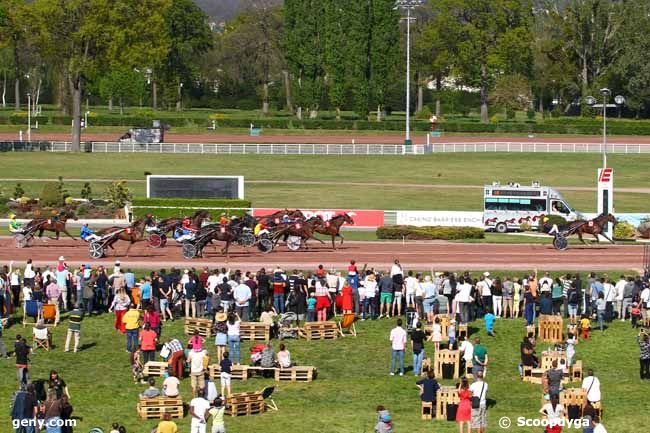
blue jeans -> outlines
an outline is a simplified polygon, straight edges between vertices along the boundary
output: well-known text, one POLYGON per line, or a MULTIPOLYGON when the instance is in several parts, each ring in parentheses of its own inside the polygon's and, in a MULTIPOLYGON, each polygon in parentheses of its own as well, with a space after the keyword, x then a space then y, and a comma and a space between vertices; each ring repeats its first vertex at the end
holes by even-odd
POLYGON ((369 316, 372 318, 373 314, 372 313, 372 298, 367 298, 367 297, 363 299, 362 304, 362 318, 365 319, 369 316))
POLYGON ((138 341, 139 331, 138 329, 134 329, 132 330, 127 330, 126 332, 127 344, 126 349, 130 352, 134 352, 138 347, 138 341))
POLYGON ((87 314, 90 315, 93 311, 93 299, 91 298, 83 298, 83 303, 87 314))
POLYGON ((601 333, 604 329, 604 324, 606 312, 606 310, 597 310, 597 316, 598 320, 599 328, 601 331, 601 333))
POLYGON ((15 433, 35 433, 35 428, 34 424, 30 424, 23 426, 19 426, 19 427, 15 429, 15 433))
POLYGON ((274 306, 278 314, 281 314, 285 312, 284 309, 284 303, 285 305, 284 298, 284 294, 274 294, 273 297, 274 306))
POLYGON ((531 325, 534 323, 535 317, 535 304, 531 303, 527 303, 525 307, 525 315, 527 323, 527 325, 531 325))
POLYGON ((48 419, 46 423, 46 433, 61 433, 61 426, 58 422, 62 419, 59 417, 53 417, 49 419, 48 419))
POLYGON ((228 336, 229 356, 230 360, 234 363, 239 364, 240 362, 240 336, 238 335, 234 336, 230 335, 228 336))
POLYGON ((413 367, 414 375, 418 377, 421 373, 422 366, 423 360, 425 356, 425 351, 421 350, 419 354, 417 354, 413 353, 413 367))
POLYGON ((400 373, 403 374, 404 372, 404 350, 392 350, 391 365, 391 370, 390 368, 391 373, 395 371, 395 366, 397 358, 399 357, 400 367, 400 373))

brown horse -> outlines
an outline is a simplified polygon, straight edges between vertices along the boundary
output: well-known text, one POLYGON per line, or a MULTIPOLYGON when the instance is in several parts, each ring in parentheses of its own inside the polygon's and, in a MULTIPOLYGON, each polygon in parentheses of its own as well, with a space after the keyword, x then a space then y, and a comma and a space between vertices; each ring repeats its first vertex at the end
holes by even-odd
POLYGON ((202 257, 203 249, 209 244, 211 244, 215 241, 225 242, 224 246, 221 250, 221 254, 225 254, 227 259, 229 258, 229 248, 232 243, 236 241, 241 234, 242 228, 237 224, 232 224, 224 226, 220 224, 211 224, 203 227, 196 233, 194 239, 198 240, 194 244, 196 248, 196 254, 198 257, 202 257))
POLYGON ((617 221, 613 214, 602 214, 589 221, 582 221, 580 220, 569 223, 569 233, 577 234, 581 242, 586 245, 586 243, 582 236, 584 234, 592 234, 598 243, 599 242, 598 235, 602 236, 614 245, 615 242, 607 236, 604 232, 607 223, 617 224, 617 221))
POLYGON ((301 242, 308 250, 307 241, 310 239, 315 239, 324 244, 323 240, 313 237, 317 227, 324 225, 323 219, 319 216, 314 216, 303 222, 297 222, 278 226, 276 230, 273 233, 272 237, 275 245, 281 238, 286 242, 289 236, 301 237, 301 242))
POLYGON ((32 220, 26 225, 24 230, 27 231, 31 230, 38 231, 38 236, 40 239, 45 231, 56 232, 56 237, 52 239, 58 240, 61 232, 65 233, 69 237, 75 240, 74 236, 69 233, 66 229, 66 224, 68 219, 78 220, 77 216, 70 210, 64 210, 55 216, 49 219, 41 218, 32 220))
POLYGON ((284 215, 287 215, 290 219, 294 220, 296 219, 305 220, 305 216, 299 209, 293 210, 286 209, 280 210, 271 214, 255 218, 260 222, 268 224, 280 224, 284 215))
POLYGON ((344 213, 335 216, 329 220, 324 222, 316 227, 315 226, 315 231, 318 233, 331 236, 332 248, 335 249, 335 237, 341 237, 340 244, 343 244, 344 239, 343 235, 340 234, 340 230, 343 224, 347 223, 353 225, 354 223, 353 219, 346 213, 344 213))
MULTIPOLYGON (((166 234, 173 230, 177 227, 181 225, 183 220, 182 218, 168 218, 162 220, 156 224, 159 232, 166 234)), ((211 219, 210 213, 206 210, 198 210, 190 217, 191 221, 191 227, 197 230, 202 227, 203 221, 211 219)))
POLYGON ((105 247, 113 249, 113 245, 119 240, 128 241, 129 244, 124 255, 128 257, 129 250, 134 243, 139 242, 145 239, 144 235, 145 229, 148 226, 154 225, 154 220, 152 215, 148 214, 142 218, 134 222, 129 226, 125 228, 115 226, 102 229, 96 232, 97 235, 101 237, 114 233, 115 235, 104 244, 105 247))

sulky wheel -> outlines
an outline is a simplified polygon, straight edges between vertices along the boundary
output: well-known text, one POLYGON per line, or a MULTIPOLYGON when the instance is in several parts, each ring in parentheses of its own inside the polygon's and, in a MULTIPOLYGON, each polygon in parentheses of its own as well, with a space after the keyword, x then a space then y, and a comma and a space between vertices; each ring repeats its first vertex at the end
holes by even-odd
POLYGON ((253 234, 251 233, 242 233, 238 240, 238 242, 241 246, 246 247, 250 247, 254 245, 255 243, 255 238, 253 234))
POLYGON ((27 246, 28 242, 27 237, 23 234, 19 233, 14 235, 14 237, 15 243, 17 248, 23 248, 27 246))
POLYGON ((148 238, 148 243, 151 248, 160 248, 163 244, 162 236, 160 234, 156 233, 150 233, 149 237, 148 238))
POLYGON ((554 246, 556 250, 565 251, 568 247, 568 240, 563 236, 559 235, 554 238, 553 243, 554 246))
POLYGON ((261 238, 263 239, 260 239, 257 245, 258 250, 266 254, 266 253, 270 253, 273 249, 273 242, 269 239, 265 238, 261 238))
POLYGON ((289 236, 287 239, 286 243, 288 248, 292 251, 296 251, 300 249, 302 241, 301 237, 297 236, 289 236))
POLYGON ((197 253, 197 248, 192 244, 188 242, 184 242, 182 245, 182 254, 185 259, 191 259, 195 257, 197 253))
POLYGON ((89 245, 89 254, 91 258, 95 259, 99 259, 103 257, 104 255, 104 248, 100 243, 96 242, 91 242, 89 245))

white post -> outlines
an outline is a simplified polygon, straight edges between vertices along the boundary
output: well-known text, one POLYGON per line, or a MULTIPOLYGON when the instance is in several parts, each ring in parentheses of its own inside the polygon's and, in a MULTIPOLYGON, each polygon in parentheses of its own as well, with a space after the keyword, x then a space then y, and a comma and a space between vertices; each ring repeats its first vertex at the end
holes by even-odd
POLYGON ((407 59, 406 82, 406 114, 405 137, 405 145, 409 145, 411 141, 410 140, 410 19, 411 15, 410 13, 411 9, 409 6, 407 9, 407 34, 406 55, 407 59))
POLYGON ((27 93, 28 101, 28 122, 27 135, 27 139, 30 143, 31 141, 31 93, 27 93))
POLYGON ((607 94, 604 95, 603 114, 603 168, 607 168, 607 113, 606 115, 607 109, 607 94))

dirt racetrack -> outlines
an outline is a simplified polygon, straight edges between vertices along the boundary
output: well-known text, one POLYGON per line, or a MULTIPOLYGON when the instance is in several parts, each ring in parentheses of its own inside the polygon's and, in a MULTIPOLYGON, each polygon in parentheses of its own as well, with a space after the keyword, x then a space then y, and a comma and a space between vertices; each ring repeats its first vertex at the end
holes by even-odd
MULTIPOLYGON (((578 270, 582 271, 623 270, 643 271, 643 247, 610 245, 570 246, 568 250, 561 252, 548 245, 462 244, 455 243, 433 242, 402 243, 398 242, 347 242, 334 252, 326 245, 311 241, 311 249, 291 252, 282 244, 269 254, 263 254, 252 248, 247 250, 237 246, 232 247, 228 266, 233 269, 252 270, 279 265, 287 269, 314 269, 319 264, 344 270, 352 258, 359 264, 377 268, 388 268, 397 257, 406 268, 421 270, 486 270, 529 270, 535 268, 542 270, 578 270)), ((187 260, 182 257, 180 247, 172 241, 165 248, 152 250, 145 242, 134 244, 128 257, 123 256, 128 244, 121 242, 116 243, 116 251, 109 251, 107 257, 97 260, 89 259, 87 243, 68 239, 54 240, 34 240, 32 247, 17 249, 12 238, 4 237, 0 240, 0 262, 5 264, 12 260, 21 263, 30 258, 39 266, 54 264, 61 254, 69 265, 77 265, 84 263, 111 265, 118 258, 125 267, 138 268, 221 266, 226 264, 225 258, 213 247, 207 247, 203 258, 187 260)), ((219 250, 223 244, 214 244, 219 250)))

